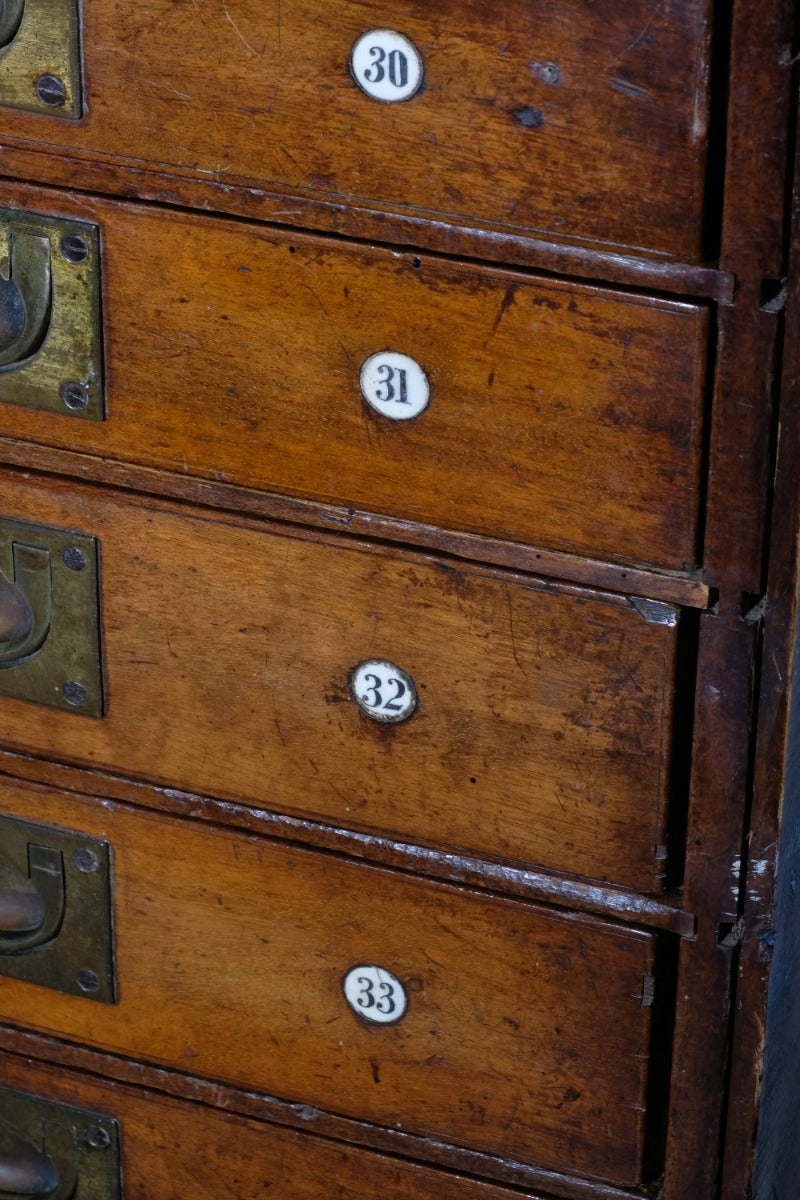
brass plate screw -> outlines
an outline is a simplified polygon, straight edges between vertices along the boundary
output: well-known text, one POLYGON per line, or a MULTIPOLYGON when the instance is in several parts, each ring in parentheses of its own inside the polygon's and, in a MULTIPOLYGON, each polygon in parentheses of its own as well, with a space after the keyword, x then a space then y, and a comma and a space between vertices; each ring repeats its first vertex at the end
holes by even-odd
POLYGON ((60 390, 60 397, 65 406, 71 410, 78 411, 85 409, 88 405, 89 401, 89 394, 88 389, 84 384, 77 382, 68 382, 63 384, 60 390))
POLYGON ((35 84, 36 94, 42 102, 52 107, 60 107, 66 103, 66 88, 63 80, 52 74, 43 74, 36 79, 35 84))
POLYGON ((99 864, 98 859, 95 853, 87 848, 78 848, 72 855, 73 862, 77 869, 84 873, 91 873, 97 871, 99 864))
POLYGON ((78 985, 83 991, 88 992, 96 991, 100 985, 100 981, 98 976, 95 972, 88 968, 82 968, 77 972, 76 979, 78 985))
POLYGON ((68 263, 75 265, 85 262, 89 255, 89 247, 87 243, 83 238, 76 234, 70 234, 63 237, 60 243, 60 248, 62 255, 68 263))
POLYGON ((96 1125, 89 1125, 85 1132, 85 1140, 89 1147, 93 1149, 105 1149, 109 1148, 111 1141, 110 1135, 102 1126, 96 1125))
POLYGON ((62 561, 67 568, 73 571, 81 571, 85 569, 87 565, 86 557, 83 552, 79 547, 72 546, 64 549, 62 553, 62 561))
POLYGON ((80 683, 76 681, 65 681, 61 687, 61 691, 64 698, 68 703, 76 707, 80 707, 86 702, 87 696, 86 688, 80 683))

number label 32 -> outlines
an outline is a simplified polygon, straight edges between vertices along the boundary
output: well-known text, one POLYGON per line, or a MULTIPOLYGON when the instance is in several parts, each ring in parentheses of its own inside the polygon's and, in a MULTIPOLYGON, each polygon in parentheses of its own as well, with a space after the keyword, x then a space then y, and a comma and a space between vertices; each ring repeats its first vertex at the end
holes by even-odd
POLYGON ((411 717, 417 708, 417 695, 414 683, 409 675, 394 664, 383 660, 368 660, 359 664, 352 673, 350 679, 350 691, 359 708, 368 716, 377 722, 400 723, 411 717))

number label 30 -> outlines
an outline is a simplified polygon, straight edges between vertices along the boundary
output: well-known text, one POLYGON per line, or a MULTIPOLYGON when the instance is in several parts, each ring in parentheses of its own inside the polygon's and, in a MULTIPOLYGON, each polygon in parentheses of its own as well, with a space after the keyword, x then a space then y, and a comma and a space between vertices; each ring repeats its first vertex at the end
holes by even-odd
POLYGON ((346 1000, 355 1013, 371 1023, 387 1025, 397 1022, 404 1016, 407 1006, 407 995, 401 983, 392 973, 376 965, 361 964, 350 969, 342 982, 346 1000))
POLYGON ((368 660, 359 664, 352 673, 350 679, 351 694, 362 711, 372 719, 380 722, 399 723, 411 717, 417 708, 417 693, 412 679, 407 673, 391 662, 380 660, 368 660))
POLYGON ((386 102, 395 102, 409 99, 421 89, 424 78, 424 69, 422 57, 412 42, 401 33, 387 29, 377 29, 362 34, 353 45, 350 57, 351 74, 360 88, 372 98, 386 102))

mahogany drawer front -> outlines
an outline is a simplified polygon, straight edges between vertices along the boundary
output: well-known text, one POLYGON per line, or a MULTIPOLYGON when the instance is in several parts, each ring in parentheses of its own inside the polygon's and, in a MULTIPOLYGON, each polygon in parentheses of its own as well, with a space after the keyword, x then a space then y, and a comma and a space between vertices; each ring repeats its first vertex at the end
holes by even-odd
POLYGON ((165 785, 447 848, 455 847, 623 883, 647 891, 661 887, 679 632, 678 612, 670 606, 579 590, 361 543, 264 525, 69 482, 37 484, 6 471, 1 479, 6 516, 87 532, 99 538, 107 713, 99 719, 0 696, 4 740, 15 747, 165 785), (400 724, 372 718, 395 715, 399 686, 365 677, 351 693, 352 672, 369 662, 388 663, 406 673, 417 694, 417 710, 400 724))
POLYGON ((513 229, 549 231, 696 259, 699 255, 708 108, 708 45, 711 3, 671 0, 655 9, 645 0, 631 0, 596 8, 579 1, 510 0, 500 23, 474 0, 449 0, 434 7, 418 1, 388 5, 354 0, 335 6, 316 0, 285 5, 246 0, 197 12, 168 0, 140 6, 93 0, 82 6, 87 108, 81 121, 8 111, 4 134, 58 152, 77 150, 151 169, 194 173, 210 183, 296 190, 327 202, 374 203, 450 221, 485 220, 513 229), (348 66, 352 47, 363 34, 388 28, 408 39, 405 69, 389 47, 365 45, 367 79, 384 72, 390 102, 393 76, 414 73, 418 51, 425 80, 417 94, 398 104, 371 98, 355 81, 348 66))
MULTIPOLYGON (((273 230, 245 223, 61 196, 56 211, 98 221, 102 242, 107 420, 97 422, 0 403, 0 429, 7 436, 435 525, 581 554, 678 570, 696 562, 708 313, 702 306, 633 295, 273 230), (398 372, 381 362, 367 396, 393 399, 381 409, 363 395, 359 377, 367 360, 390 350, 411 357, 428 378, 431 400, 410 420, 398 372)), ((25 189, 0 193, 10 204, 53 205, 53 198, 25 189)), ((0 399, 15 396, 15 371, 3 378, 0 399)), ((52 304, 59 311, 58 277, 52 304)))
POLYGON ((4 785, 0 789, 2 811, 109 839, 114 861, 118 1004, 101 1005, 0 976, 0 1018, 118 1054, 317 1106, 346 1116, 578 1174, 589 1173, 623 1185, 641 1181, 654 973, 655 935, 442 884, 197 823, 43 790, 4 785), (395 978, 391 984, 370 985, 363 974, 372 964, 395 978), (343 980, 357 967, 354 1007, 345 999, 343 980), (363 1017, 385 1009, 395 1023, 376 1025, 363 1017))
MULTIPOLYGON (((475 1181, 381 1154, 174 1098, 149 1090, 93 1077, 0 1052, 0 1073, 4 1088, 112 1116, 119 1124, 121 1167, 125 1200, 172 1200, 178 1196, 191 1196, 198 1200, 247 1200, 266 1195, 272 1200, 362 1200, 412 1200, 519 1200, 520 1192, 475 1181)), ((0 1091, 0 1116, 13 1125, 13 1099, 6 1115, 0 1091)))

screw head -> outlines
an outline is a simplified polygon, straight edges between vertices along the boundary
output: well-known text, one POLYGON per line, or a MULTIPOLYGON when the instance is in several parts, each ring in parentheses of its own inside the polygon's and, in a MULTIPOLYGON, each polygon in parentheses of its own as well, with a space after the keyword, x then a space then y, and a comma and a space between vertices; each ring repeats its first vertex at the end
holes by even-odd
POLYGON ((77 681, 66 681, 61 686, 61 692, 64 699, 72 706, 79 707, 86 703, 87 697, 87 692, 85 687, 77 681))
POLYGON ((97 856, 94 852, 87 848, 82 847, 74 851, 72 858, 74 864, 79 871, 86 873, 90 873, 94 872, 98 869, 99 863, 97 856))
POLYGON ((61 240, 60 245, 60 249, 63 256, 69 263, 76 265, 85 261, 89 255, 89 247, 84 238, 77 234, 67 234, 61 240))
POLYGON ((90 1148, 95 1149, 107 1149, 111 1143, 111 1137, 107 1130, 98 1125, 89 1125, 85 1132, 85 1139, 90 1148))
POLYGON ((77 972, 76 981, 81 990, 85 992, 95 992, 100 986, 100 981, 98 976, 95 972, 88 968, 82 968, 77 972))
POLYGON ((71 381, 62 385, 60 389, 60 397, 65 406, 72 411, 81 411, 86 409, 89 403, 89 392, 87 386, 81 382, 71 381))
POLYGON ((87 560, 85 554, 79 547, 72 546, 64 549, 62 553, 62 560, 65 566, 69 569, 76 572, 84 570, 87 565, 87 560))
POLYGON ((42 74, 35 81, 35 88, 38 98, 44 103, 52 107, 58 107, 64 105, 66 101, 66 87, 62 79, 52 74, 42 74))
POLYGON ((537 61, 530 64, 530 68, 534 76, 541 82, 552 85, 557 84, 560 80, 560 70, 556 63, 550 62, 541 62, 537 61))

